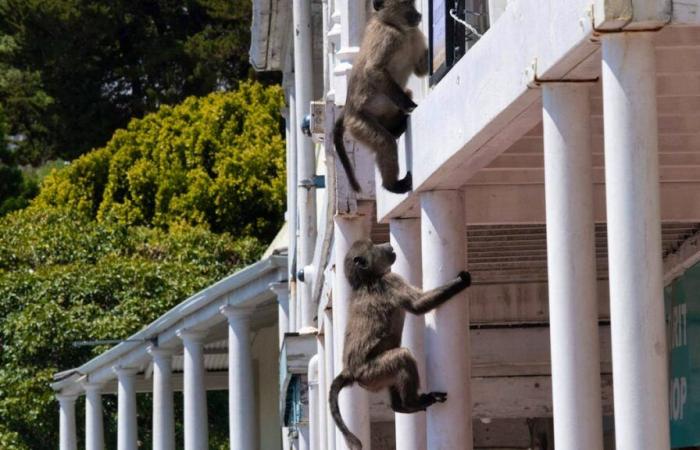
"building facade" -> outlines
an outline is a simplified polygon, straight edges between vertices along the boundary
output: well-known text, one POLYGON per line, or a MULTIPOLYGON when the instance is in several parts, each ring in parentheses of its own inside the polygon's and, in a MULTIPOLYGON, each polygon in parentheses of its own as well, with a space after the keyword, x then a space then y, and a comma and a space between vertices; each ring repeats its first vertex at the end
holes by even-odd
POLYGON ((407 317, 402 342, 417 357, 424 390, 449 392, 448 401, 413 416, 393 413, 386 393, 372 395, 356 386, 341 391, 341 415, 367 449, 432 450, 482 449, 649 450, 700 447, 700 272, 700 0, 416 0, 431 55, 431 75, 408 81, 418 106, 398 144, 401 173, 411 170, 414 190, 401 196, 383 190, 370 153, 345 136, 362 188, 359 194, 351 190, 332 148, 332 124, 345 102, 348 79, 373 2, 362 0, 253 0, 251 62, 257 70, 282 72, 286 97, 288 205, 285 249, 193 297, 134 337, 78 369, 61 374, 53 385, 60 401, 62 450, 75 449, 74 401, 77 395, 87 395, 87 448, 101 449, 99 395, 118 390, 120 449, 135 448, 135 394, 139 386, 154 393, 154 424, 163 436, 153 448, 172 449, 172 389, 184 390, 186 450, 207 448, 205 390, 218 384, 230 392, 231 449, 347 449, 328 412, 327 391, 334 376, 339 374, 350 290, 341 263, 352 242, 362 237, 392 244, 398 256, 393 269, 424 290, 440 285, 466 268, 475 282, 468 290, 424 317, 407 317), (269 337, 264 348, 250 344, 251 329, 269 337))

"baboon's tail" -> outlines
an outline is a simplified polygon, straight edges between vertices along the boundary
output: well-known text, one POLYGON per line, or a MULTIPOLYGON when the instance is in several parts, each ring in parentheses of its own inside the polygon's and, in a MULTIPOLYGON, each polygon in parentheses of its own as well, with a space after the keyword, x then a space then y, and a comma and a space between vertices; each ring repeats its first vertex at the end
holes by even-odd
POLYGON ((344 436, 348 445, 351 450, 362 450, 362 442, 348 429, 341 416, 338 403, 338 398, 340 390, 345 387, 350 385, 355 381, 347 372, 343 371, 332 382, 329 394, 329 405, 332 416, 338 428, 344 436))
POLYGON ((346 151, 343 138, 345 130, 344 121, 344 114, 342 111, 336 120, 334 127, 333 136, 335 148, 351 185, 354 191, 359 192, 361 189, 359 183, 356 178, 355 173, 346 151))

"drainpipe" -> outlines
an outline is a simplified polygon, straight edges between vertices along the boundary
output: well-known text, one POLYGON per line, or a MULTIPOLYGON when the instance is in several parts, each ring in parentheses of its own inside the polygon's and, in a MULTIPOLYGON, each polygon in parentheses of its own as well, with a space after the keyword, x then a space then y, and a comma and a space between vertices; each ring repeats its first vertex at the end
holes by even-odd
MULTIPOLYGON (((302 122, 303 118, 310 113, 309 107, 313 97, 313 91, 311 13, 310 0, 294 0, 293 5, 294 35, 294 55, 296 106, 297 165, 297 204, 299 233, 297 253, 297 268, 303 268, 312 262, 317 232, 316 217, 316 188, 310 183, 305 183, 304 187, 298 188, 301 183, 313 179, 315 172, 315 149, 311 138, 298 131, 298 127, 302 122)), ((301 328, 312 327, 315 311, 311 299, 311 283, 305 283, 299 287, 300 311, 301 317, 297 318, 301 328)))
POLYGON ((296 108, 294 73, 291 69, 292 64, 293 66, 291 51, 285 66, 289 69, 283 73, 283 86, 287 99, 287 107, 285 111, 285 121, 286 127, 285 132, 287 152, 286 156, 287 178, 287 207, 286 218, 288 226, 288 269, 289 291, 289 314, 288 331, 293 332, 297 331, 296 316, 297 292, 296 285, 296 260, 297 238, 297 193, 296 189, 297 183, 296 108))

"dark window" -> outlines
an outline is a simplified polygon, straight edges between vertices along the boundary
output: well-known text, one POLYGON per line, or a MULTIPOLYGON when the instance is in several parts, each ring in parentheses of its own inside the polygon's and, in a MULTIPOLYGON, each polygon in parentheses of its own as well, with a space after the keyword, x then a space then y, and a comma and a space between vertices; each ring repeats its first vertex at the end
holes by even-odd
POLYGON ((430 31, 429 35, 430 49, 430 84, 432 85, 438 82, 479 38, 453 17, 472 25, 482 35, 488 28, 488 0, 429 0, 430 31))

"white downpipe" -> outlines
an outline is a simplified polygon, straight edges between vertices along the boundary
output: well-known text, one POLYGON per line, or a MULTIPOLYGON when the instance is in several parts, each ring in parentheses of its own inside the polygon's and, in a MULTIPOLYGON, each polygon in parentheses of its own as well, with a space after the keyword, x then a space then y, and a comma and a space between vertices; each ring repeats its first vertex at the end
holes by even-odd
POLYGON ((656 67, 652 33, 615 33, 602 36, 606 195, 607 207, 611 324, 616 444, 617 450, 638 450, 665 449, 670 447, 668 402, 667 350, 664 312, 659 193, 657 110, 656 93, 656 67))
MULTIPOLYGON (((327 420, 326 416, 327 402, 327 392, 329 388, 329 384, 327 383, 325 363, 326 356, 325 347, 325 329, 323 335, 317 337, 317 354, 318 358, 316 364, 318 383, 318 388, 317 401, 315 404, 317 409, 317 413, 314 420, 317 425, 318 435, 317 450, 321 450, 326 448, 327 436, 327 420)), ((322 322, 324 318, 320 317, 318 322, 322 322)))
MULTIPOLYGON (((345 334, 348 318, 352 290, 346 278, 343 264, 344 258, 353 243, 359 239, 366 238, 369 233, 366 217, 356 216, 348 217, 336 216, 335 221, 334 238, 335 270, 333 306, 334 344, 334 363, 335 375, 339 374, 343 366, 342 358, 345 334)), ((342 390, 339 397, 340 412, 348 427, 362 441, 364 450, 369 450, 370 440, 369 393, 356 384, 342 390)), ((336 450, 344 450, 348 448, 342 433, 336 431, 336 450)))
POLYGON ((59 403, 59 450, 77 450, 77 436, 76 431, 75 404, 77 399, 77 395, 71 395, 57 394, 56 397, 59 403))
POLYGON ((132 368, 125 368, 119 367, 114 369, 118 379, 118 425, 117 450, 137 450, 138 445, 137 426, 137 413, 135 383, 135 376, 138 371, 132 368))
MULTIPOLYGON (((402 276, 411 284, 418 287, 422 286, 421 247, 421 236, 420 219, 393 219, 390 223, 390 236, 391 244, 397 256, 392 270, 402 276)), ((411 414, 395 413, 395 426, 396 448, 404 450, 426 450, 427 445, 426 428, 426 412, 411 414)), ((425 351, 424 347, 425 325, 425 317, 406 314, 403 330, 401 345, 410 349, 416 360, 421 378, 420 390, 425 391, 425 351)))
POLYGON ((543 111, 548 279, 552 380, 555 441, 557 448, 576 450, 603 450, 601 391, 593 204, 592 159, 590 141, 590 122, 589 89, 588 85, 546 84, 543 88, 543 111))
MULTIPOLYGON (((297 253, 297 270, 312 263, 317 234, 316 203, 316 188, 298 188, 300 181, 311 179, 315 173, 315 149, 311 138, 296 130, 297 156, 297 200, 299 233, 297 253)), ((297 128, 305 116, 309 114, 310 103, 313 99, 313 73, 311 0, 293 0, 294 40, 295 99, 297 128)), ((303 283, 297 286, 299 292, 301 317, 299 319, 301 328, 312 327, 316 309, 312 303, 311 294, 311 283, 303 283)))
POLYGON ((148 351, 153 360, 153 450, 175 450, 175 430, 174 407, 173 385, 172 378, 172 350, 150 346, 148 351))
POLYGON ((184 407, 184 450, 198 450, 208 448, 208 418, 205 382, 204 377, 205 373, 203 347, 206 333, 197 331, 181 330, 176 333, 182 339, 184 347, 183 360, 184 384, 183 389, 184 407))
MULTIPOLYGON (((326 399, 328 394, 330 386, 335 374, 334 367, 334 330, 332 318, 332 310, 327 309, 323 312, 324 328, 324 360, 326 384, 325 391, 326 399)), ((327 398, 322 410, 326 421, 326 450, 335 450, 336 434, 335 424, 330 413, 327 398)))
MULTIPOLYGON (((466 290, 425 316, 426 327, 425 344, 428 391, 447 392, 448 402, 434 405, 427 409, 427 437, 429 450, 471 450, 473 445, 472 420, 472 400, 470 392, 470 374, 469 305, 466 290)), ((440 286, 457 276, 458 272, 466 267, 466 234, 463 195, 458 191, 429 191, 420 194, 421 206, 421 235, 423 262, 423 288, 427 290, 440 286)))
POLYGON ((310 433, 309 446, 310 450, 321 450, 320 442, 320 428, 319 399, 320 394, 319 377, 319 355, 315 354, 309 361, 307 377, 308 375, 309 413, 309 435, 310 433))
POLYGON ((86 450, 104 450, 104 429, 103 420, 102 391, 103 385, 95 383, 85 383, 83 386, 85 393, 85 405, 86 409, 85 422, 86 422, 85 433, 86 450))
MULTIPOLYGON (((286 122, 287 170, 287 209, 288 239, 289 243, 288 252, 289 310, 289 332, 294 332, 298 329, 296 307, 298 300, 297 296, 295 267, 296 265, 298 224, 297 197, 297 124, 296 98, 293 72, 285 72, 283 81, 288 103, 286 122)), ((293 62, 288 62, 289 66, 293 62)))

